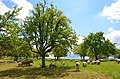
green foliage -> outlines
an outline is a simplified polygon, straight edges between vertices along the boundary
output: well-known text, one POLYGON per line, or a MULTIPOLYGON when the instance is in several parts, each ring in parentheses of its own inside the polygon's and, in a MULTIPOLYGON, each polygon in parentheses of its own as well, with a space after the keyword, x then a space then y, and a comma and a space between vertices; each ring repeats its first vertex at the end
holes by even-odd
POLYGON ((103 49, 101 50, 103 50, 102 54, 106 55, 107 57, 111 55, 114 55, 116 52, 116 48, 114 43, 113 45, 110 41, 110 39, 109 41, 108 39, 104 41, 103 44, 103 49))
POLYGON ((38 5, 34 8, 35 9, 31 11, 31 16, 27 17, 25 22, 24 25, 23 24, 25 30, 24 33, 23 33, 26 40, 31 48, 31 52, 32 51, 36 53, 40 54, 43 59, 43 61, 41 62, 43 62, 42 66, 45 67, 45 57, 46 53, 51 52, 53 48, 57 45, 62 45, 60 44, 65 45, 63 44, 67 45, 67 46, 72 48, 72 44, 73 46, 76 42, 76 35, 74 31, 69 27, 70 21, 67 17, 62 14, 64 13, 53 6, 55 5, 51 4, 49 7, 46 3, 46 1, 43 2, 45 3, 36 4, 38 5), (35 47, 37 51, 35 51, 33 50, 33 46, 35 47))
POLYGON ((9 11, 4 14, 5 15, 0 15, 1 19, 0 17, 0 47, 1 49, 0 54, 4 56, 9 55, 10 55, 11 52, 12 54, 12 50, 14 47, 13 43, 17 40, 16 39, 18 31, 19 30, 17 24, 18 26, 18 19, 15 17, 19 14, 17 13, 22 9, 20 8, 14 7, 13 11, 9 11))
POLYGON ((120 58, 120 49, 116 49, 115 58, 116 56, 119 60, 120 58))
POLYGON ((30 50, 28 45, 25 41, 24 43, 22 37, 21 39, 21 34, 23 30, 19 25, 20 25, 20 21, 19 20, 16 16, 18 15, 18 12, 23 8, 19 8, 15 7, 14 6, 13 11, 9 11, 4 14, 5 15, 0 15, 1 19, 0 17, 0 27, 1 25, 0 30, 0 50, 1 48, 0 53, 0 55, 3 56, 27 56, 25 55, 30 56, 30 51, 28 50, 30 50))
POLYGON ((8 37, 2 37, 0 40, 0 57, 9 55, 11 52, 10 50, 13 48, 12 45, 11 45, 9 40, 11 39, 8 37))
POLYGON ((82 42, 84 43, 78 44, 79 45, 75 47, 74 50, 74 54, 81 56, 82 59, 82 56, 84 60, 84 57, 88 55, 88 48, 85 43, 86 42, 82 42))
POLYGON ((116 49, 115 45, 111 43, 108 39, 106 41, 105 38, 103 35, 105 33, 101 32, 96 32, 98 33, 91 33, 85 38, 84 39, 85 44, 88 46, 90 56, 93 56, 97 59, 96 60, 102 55, 109 56, 110 54, 114 54, 115 53, 115 49, 116 49))
POLYGON ((69 52, 68 48, 67 48, 64 46, 55 46, 52 51, 52 53, 54 56, 55 57, 63 57, 67 56, 68 51, 69 52))
POLYGON ((8 26, 12 24, 17 24, 17 22, 19 19, 15 17, 19 14, 17 13, 23 8, 18 8, 15 6, 14 8, 13 6, 13 11, 9 11, 4 14, 5 15, 0 15, 0 28, 0 32, 2 29, 1 28, 4 28, 4 26, 8 26))

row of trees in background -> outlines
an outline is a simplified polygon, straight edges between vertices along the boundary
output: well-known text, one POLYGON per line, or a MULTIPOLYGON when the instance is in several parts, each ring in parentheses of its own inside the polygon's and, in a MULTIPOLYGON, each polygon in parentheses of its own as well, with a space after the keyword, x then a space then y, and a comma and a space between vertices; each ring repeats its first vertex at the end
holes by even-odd
MULTIPOLYGON (((108 39, 106 40, 104 36, 103 38, 103 32, 94 33, 90 33, 87 37, 84 38, 84 42, 81 44, 77 45, 77 40, 78 40, 77 36, 75 32, 70 26, 71 21, 65 16, 64 16, 62 11, 56 8, 55 8, 53 4, 48 5, 45 0, 43 1, 45 2, 35 5, 37 6, 33 9, 35 10, 30 11, 30 15, 25 18, 25 20, 21 20, 16 17, 22 8, 20 8, 14 7, 13 11, 9 11, 4 14, 5 15, 0 15, 0 56, 13 56, 17 58, 18 57, 39 56, 43 57, 42 58, 42 67, 45 67, 45 56, 47 56, 49 54, 54 54, 55 58, 56 56, 58 60, 59 57, 67 56, 67 53, 72 51, 74 47, 74 50, 75 54, 85 57, 86 55, 91 57, 95 57, 97 60, 99 56, 100 57, 109 56, 110 54, 114 54, 116 50, 115 44, 112 44, 108 39)), ((119 57, 120 57, 120 55, 119 53, 115 55, 119 57)), ((120 50, 118 50, 116 51, 120 51, 120 50)))
POLYGON ((116 50, 115 44, 111 43, 110 40, 106 39, 105 38, 103 35, 105 33, 101 32, 96 32, 98 33, 91 33, 86 37, 84 37, 84 42, 82 44, 78 44, 78 45, 79 46, 75 47, 74 52, 76 54, 82 56, 83 60, 85 56, 88 56, 92 58, 96 58, 94 59, 97 60, 101 58, 106 58, 111 55, 115 55, 117 53, 116 50))

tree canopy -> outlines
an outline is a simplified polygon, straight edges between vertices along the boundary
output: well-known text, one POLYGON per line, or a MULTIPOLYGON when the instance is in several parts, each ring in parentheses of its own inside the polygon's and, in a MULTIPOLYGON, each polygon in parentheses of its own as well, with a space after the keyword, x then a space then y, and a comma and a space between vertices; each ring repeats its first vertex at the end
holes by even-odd
POLYGON ((85 38, 84 39, 85 44, 87 45, 90 52, 89 53, 93 56, 94 56, 97 61, 99 59, 101 55, 109 56, 109 54, 114 54, 116 50, 115 44, 112 44, 107 38, 107 41, 103 35, 105 33, 101 32, 96 32, 98 33, 91 33, 85 38))
POLYGON ((91 33, 86 37, 84 37, 84 42, 80 44, 78 44, 78 46, 74 48, 74 53, 78 55, 83 56, 83 57, 87 55, 88 56, 94 58, 96 59, 94 60, 98 60, 98 59, 103 57, 107 57, 111 55, 114 55, 116 51, 116 49, 115 44, 111 43, 110 40, 106 39, 105 38, 103 35, 105 33, 101 32, 96 32, 98 33, 91 33))
POLYGON ((116 56, 119 60, 120 58, 120 49, 116 49, 115 58, 116 56))
POLYGON ((13 37, 14 39, 16 38, 12 36, 16 36, 18 32, 17 33, 18 30, 15 31, 15 30, 17 27, 18 23, 18 19, 15 17, 19 14, 17 13, 22 9, 20 8, 14 7, 13 11, 9 11, 4 14, 5 15, 0 15, 0 46, 1 50, 0 53, 3 55, 8 55, 8 51, 10 55, 11 50, 12 50, 14 45, 11 44, 14 42, 13 37))
POLYGON ((29 55, 28 53, 30 49, 29 48, 28 44, 24 42, 22 37, 21 36, 23 30, 20 26, 20 21, 18 17, 17 19, 18 12, 23 8, 18 8, 15 6, 12 11, 9 11, 4 14, 5 15, 0 15, 1 19, 0 17, 0 50, 1 48, 0 53, 0 55, 3 56, 12 56, 17 57, 22 55, 23 56, 27 55, 25 54, 29 55))
POLYGON ((23 34, 26 40, 31 48, 31 52, 32 51, 36 53, 40 54, 40 55, 42 58, 42 67, 45 67, 45 55, 49 52, 51 52, 53 48, 61 44, 63 44, 64 46, 64 44, 69 46, 70 47, 76 43, 76 35, 75 33, 70 26, 70 20, 65 16, 64 16, 62 11, 56 8, 55 8, 53 4, 48 5, 48 3, 47 5, 45 0, 44 3, 37 4, 35 8, 31 12, 31 16, 28 16, 24 22, 25 22, 23 28, 24 26, 24 32, 23 34), (33 46, 36 50, 36 51, 33 50, 33 46))

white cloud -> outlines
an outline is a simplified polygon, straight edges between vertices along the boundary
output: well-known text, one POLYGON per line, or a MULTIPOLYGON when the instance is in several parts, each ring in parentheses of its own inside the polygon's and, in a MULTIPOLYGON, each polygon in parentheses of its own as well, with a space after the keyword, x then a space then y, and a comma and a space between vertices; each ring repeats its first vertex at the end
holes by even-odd
POLYGON ((6 6, 2 1, 3 0, 0 0, 0 14, 3 14, 8 11, 11 10, 11 9, 6 6))
POLYGON ((114 30, 111 26, 108 30, 110 32, 114 30))
MULTIPOLYGON (((18 6, 19 7, 23 7, 21 11, 19 13, 18 18, 23 19, 27 16, 29 15, 29 10, 32 9, 33 9, 33 5, 29 2, 26 0, 9 0, 18 6)), ((8 7, 2 2, 4 0, 0 0, 0 14, 3 14, 9 10, 13 10, 8 7)), ((13 4, 12 6, 14 6, 13 4)))
POLYGON ((33 9, 33 5, 29 2, 26 0, 10 0, 12 1, 16 4, 17 4, 18 7, 23 7, 21 11, 20 10, 18 18, 23 19, 27 16, 29 15, 29 10, 33 9))
POLYGON ((120 0, 117 0, 117 1, 113 3, 109 6, 106 6, 104 7, 102 13, 101 11, 101 16, 107 17, 107 21, 108 20, 111 22, 116 21, 118 23, 120 19, 120 0))
POLYGON ((78 36, 78 44, 80 44, 84 42, 84 39, 83 41, 84 37, 80 36, 78 36))
MULTIPOLYGON (((113 43, 116 43, 116 47, 119 48, 120 48, 120 30, 114 30, 113 27, 111 31, 109 31, 109 33, 104 36, 108 39, 113 43)), ((111 29, 111 28, 110 27, 110 29, 111 29)))

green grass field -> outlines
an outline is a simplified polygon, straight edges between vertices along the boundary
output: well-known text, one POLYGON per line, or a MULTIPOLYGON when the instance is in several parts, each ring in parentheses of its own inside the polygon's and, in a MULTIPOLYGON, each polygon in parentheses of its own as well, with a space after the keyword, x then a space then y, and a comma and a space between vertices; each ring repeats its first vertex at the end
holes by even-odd
MULTIPOLYGON (((114 61, 108 62, 102 62, 101 65, 87 65, 87 67, 82 67, 82 64, 79 60, 80 64, 80 72, 76 72, 75 65, 75 60, 61 60, 57 61, 49 60, 47 58, 46 62, 46 66, 47 66, 45 69, 43 68, 38 67, 41 65, 41 60, 34 60, 34 66, 26 67, 17 67, 17 63, 1 63, 0 66, 0 79, 120 79, 120 64, 118 64, 114 61), (52 69, 51 69, 48 67, 49 65, 52 62, 55 62, 56 63, 57 67, 58 68, 52 69), (65 65, 63 66, 62 62, 65 62, 65 65)), ((9 61, 7 60, 0 60, 0 62, 5 61, 9 61)))

